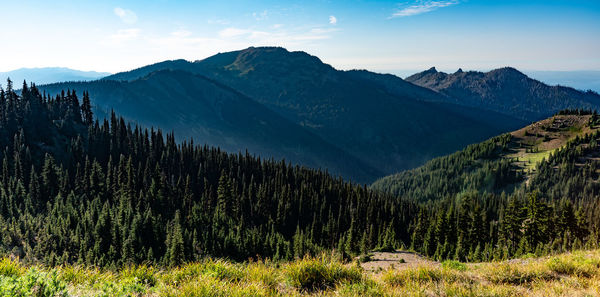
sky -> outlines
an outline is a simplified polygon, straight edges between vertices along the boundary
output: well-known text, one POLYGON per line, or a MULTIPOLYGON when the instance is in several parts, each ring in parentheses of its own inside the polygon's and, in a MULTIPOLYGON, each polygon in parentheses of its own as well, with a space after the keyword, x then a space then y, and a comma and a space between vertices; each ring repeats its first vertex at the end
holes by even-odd
POLYGON ((119 72, 170 59, 199 60, 218 53, 254 46, 282 46, 290 50, 303 50, 340 69, 362 69, 403 74, 435 67, 443 71, 470 70, 488 70, 509 65, 522 70, 564 71, 581 70, 600 70, 600 1, 551 1, 473 0, 325 1, 276 1, 266 0, 244 1, 235 0, 219 1, 150 0, 134 1, 0 0, 3 13, 0 18, 1 38, 0 72, 25 67, 67 67, 85 71, 119 72))

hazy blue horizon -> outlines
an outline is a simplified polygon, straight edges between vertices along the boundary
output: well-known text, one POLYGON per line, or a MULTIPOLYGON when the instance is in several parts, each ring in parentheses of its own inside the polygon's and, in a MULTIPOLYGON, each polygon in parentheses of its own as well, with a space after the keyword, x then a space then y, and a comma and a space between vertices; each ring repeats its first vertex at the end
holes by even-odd
POLYGON ((3 53, 6 58, 0 60, 0 72, 25 67, 43 67, 59 65, 68 68, 113 73, 132 69, 163 60, 183 58, 189 60, 202 59, 220 52, 242 49, 251 46, 273 45, 307 52, 340 69, 367 69, 380 72, 386 69, 426 69, 432 66, 445 70, 458 68, 480 70, 510 66, 520 69, 551 70, 600 70, 600 1, 546 1, 482 0, 334 1, 275 1, 271 0, 214 2, 202 1, 129 0, 87 1, 61 0, 51 1, 31 0, 2 3, 4 14, 0 21, 4 28, 19 28, 3 31, 3 38, 3 53))
MULTIPOLYGON (((104 77, 115 73, 104 73, 93 71, 84 71, 62 67, 36 67, 32 68, 21 68, 6 72, 0 72, 0 86, 4 86, 7 78, 11 78, 15 83, 19 84, 24 80, 38 84, 42 84, 65 81, 66 80, 90 80, 104 77), (59 75, 52 78, 50 74, 51 70, 56 70, 59 75), (29 76, 28 72, 34 74, 29 76)), ((517 69, 530 77, 550 85, 559 85, 566 86, 585 91, 590 90, 600 92, 600 70, 560 71, 545 71, 517 69)), ((409 76, 423 71, 428 69, 398 70, 380 70, 375 72, 386 74, 392 74, 404 79, 409 76)), ((452 73, 459 69, 438 69, 436 66, 437 71, 452 73)), ((486 72, 494 69, 461 69, 465 71, 479 71, 486 72)), ((132 68, 124 71, 136 69, 132 68)))

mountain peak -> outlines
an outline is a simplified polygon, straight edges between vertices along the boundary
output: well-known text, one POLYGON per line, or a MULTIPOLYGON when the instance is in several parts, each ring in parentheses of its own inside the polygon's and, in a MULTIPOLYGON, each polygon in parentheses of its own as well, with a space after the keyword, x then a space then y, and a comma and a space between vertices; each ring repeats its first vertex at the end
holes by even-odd
POLYGON ((513 67, 508 66, 506 67, 500 68, 490 71, 491 73, 496 72, 508 73, 521 75, 526 76, 522 72, 513 67))
POLYGON ((317 57, 309 54, 303 51, 289 51, 282 47, 251 47, 239 52, 237 61, 243 60, 248 61, 250 60, 264 62, 279 63, 287 61, 291 61, 299 63, 318 64, 325 64, 317 57))
POLYGON ((262 77, 265 75, 278 77, 292 75, 291 73, 301 74, 307 77, 316 73, 323 73, 335 70, 329 65, 324 63, 317 57, 302 51, 289 51, 282 47, 250 47, 245 49, 233 52, 223 53, 198 61, 198 65, 203 65, 214 69, 223 68, 227 70, 232 74, 243 76, 249 75, 253 73, 262 77))

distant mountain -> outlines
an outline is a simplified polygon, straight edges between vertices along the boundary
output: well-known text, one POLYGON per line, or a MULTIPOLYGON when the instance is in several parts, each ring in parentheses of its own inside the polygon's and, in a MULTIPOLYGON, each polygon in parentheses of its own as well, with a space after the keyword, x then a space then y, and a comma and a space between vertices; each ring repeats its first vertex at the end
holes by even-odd
POLYGON ((282 48, 266 47, 218 54, 201 61, 189 62, 183 60, 167 61, 110 76, 101 81, 84 83, 63 83, 40 88, 52 92, 66 89, 89 90, 92 101, 100 110, 116 109, 127 118, 145 125, 157 125, 167 130, 176 130, 178 136, 187 137, 232 151, 248 149, 265 157, 283 157, 295 163, 324 168, 361 182, 370 181, 382 175, 417 166, 432 158, 458 149, 466 145, 521 126, 523 122, 515 118, 497 113, 443 102, 445 97, 430 90, 400 80, 396 86, 387 88, 366 78, 370 73, 353 71, 339 71, 304 52, 290 52, 282 48), (221 109, 215 109, 210 102, 219 98, 224 93, 241 98, 217 104, 221 109))
POLYGON ((183 59, 179 59, 177 60, 168 60, 149 65, 139 68, 128 71, 118 73, 104 77, 105 80, 124 81, 130 81, 142 78, 156 71, 169 70, 178 70, 185 71, 193 73, 197 72, 195 64, 183 59))
POLYGON ((45 84, 70 81, 86 81, 98 79, 109 75, 111 73, 90 71, 82 71, 59 67, 49 67, 45 68, 21 68, 16 70, 5 72, 0 72, 0 83, 5 84, 8 77, 14 82, 15 86, 20 88, 23 81, 25 80, 34 82, 37 84, 45 84))
POLYGON ((549 116, 560 110, 571 108, 600 109, 600 95, 594 92, 583 92, 570 87, 556 86, 549 86, 539 81, 530 78, 514 68, 507 67, 484 73, 472 71, 465 72, 461 70, 451 74, 439 72, 434 68, 405 78, 408 82, 431 89, 442 94, 442 101, 494 111, 513 116, 528 121, 535 121, 549 116))
POLYGON ((282 48, 251 48, 241 51, 219 54, 196 63, 203 74, 238 90, 295 122, 309 128, 319 135, 384 172, 394 172, 400 168, 412 168, 435 156, 452 151, 494 131, 504 131, 520 123, 513 118, 505 117, 500 118, 491 112, 489 117, 474 119, 474 115, 482 112, 466 112, 465 108, 423 101, 436 101, 440 95, 408 83, 397 85, 398 91, 391 92, 352 72, 339 71, 304 52, 289 52, 282 48))

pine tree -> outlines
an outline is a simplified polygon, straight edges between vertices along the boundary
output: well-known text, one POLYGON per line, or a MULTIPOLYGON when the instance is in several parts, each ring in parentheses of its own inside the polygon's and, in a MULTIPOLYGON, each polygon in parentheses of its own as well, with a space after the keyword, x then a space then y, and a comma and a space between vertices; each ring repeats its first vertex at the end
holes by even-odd
POLYGON ((81 107, 81 113, 84 125, 91 125, 93 122, 93 114, 89 96, 89 92, 84 92, 81 107))
POLYGON ((171 224, 171 230, 169 235, 167 235, 168 241, 167 253, 168 264, 171 266, 175 266, 179 265, 183 263, 185 259, 184 243, 182 229, 180 221, 180 213, 176 211, 175 217, 171 224))

